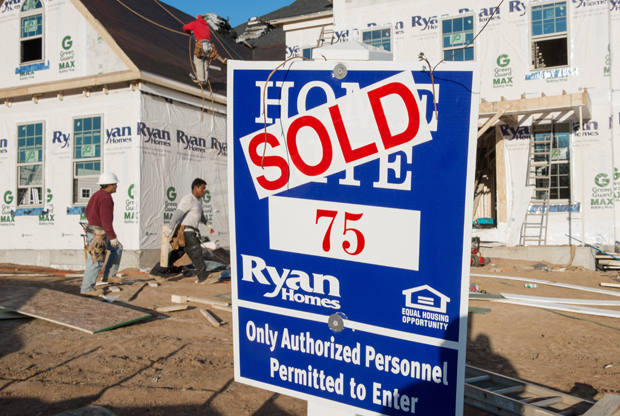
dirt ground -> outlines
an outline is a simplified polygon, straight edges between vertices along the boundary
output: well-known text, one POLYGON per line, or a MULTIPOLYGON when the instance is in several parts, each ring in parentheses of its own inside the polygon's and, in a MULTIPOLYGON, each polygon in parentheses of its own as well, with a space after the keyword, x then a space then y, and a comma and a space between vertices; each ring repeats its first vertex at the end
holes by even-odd
MULTIPOLYGON (((229 324, 213 328, 198 311, 205 305, 191 303, 188 310, 163 314, 154 311, 155 307, 170 306, 170 294, 184 294, 213 299, 230 294, 231 284, 200 285, 178 278, 157 287, 147 286, 128 304, 148 311, 153 317, 135 324, 93 335, 38 319, 0 320, 0 415, 46 416, 91 405, 103 406, 118 415, 286 415, 305 416, 308 408, 305 401, 236 383, 233 378, 232 314, 213 308, 214 313, 229 324)), ((467 364, 528 381, 590 400, 598 400, 606 393, 620 394, 620 355, 618 351, 620 323, 617 319, 568 313, 559 314, 536 308, 477 300, 471 300, 469 306, 492 309, 488 314, 470 314, 467 364)), ((495 260, 497 275, 526 277, 567 283, 601 289, 598 283, 616 281, 617 274, 581 270, 553 272, 519 270, 514 266, 528 266, 535 262, 495 260)), ((541 285, 535 289, 526 289, 522 281, 472 276, 471 281, 477 283, 489 293, 511 293, 550 297, 620 300, 616 297, 587 292, 541 285)), ((27 266, 0 265, 0 290, 11 290, 12 286, 23 284, 78 294, 81 278, 66 277, 67 272, 56 273, 54 277, 27 277, 18 275, 36 272, 27 266)), ((131 269, 122 271, 125 279, 150 281, 149 275, 131 269)), ((466 406, 465 416, 481 416, 489 413, 466 406)), ((470 269, 472 273, 490 273, 491 266, 470 269)))

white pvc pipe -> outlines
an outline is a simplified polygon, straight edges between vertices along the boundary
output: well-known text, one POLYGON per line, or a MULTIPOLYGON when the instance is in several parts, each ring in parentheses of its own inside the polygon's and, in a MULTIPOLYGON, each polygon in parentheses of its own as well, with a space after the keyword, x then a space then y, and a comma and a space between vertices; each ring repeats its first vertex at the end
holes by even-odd
POLYGON ((580 139, 581 167, 582 193, 581 197, 582 203, 582 236, 581 240, 582 240, 581 246, 584 247, 585 243, 585 181, 584 162, 583 139, 583 105, 579 107, 579 117, 580 127, 579 125, 580 139))

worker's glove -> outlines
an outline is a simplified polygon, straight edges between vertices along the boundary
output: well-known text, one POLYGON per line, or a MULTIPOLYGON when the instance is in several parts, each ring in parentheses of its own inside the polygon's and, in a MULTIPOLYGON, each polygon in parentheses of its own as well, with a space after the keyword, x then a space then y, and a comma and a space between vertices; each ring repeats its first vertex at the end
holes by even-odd
POLYGON ((213 228, 210 224, 207 224, 207 228, 209 229, 209 233, 212 234, 215 232, 213 228))
POLYGON ((119 240, 115 238, 116 239, 114 239, 110 241, 110 245, 115 248, 118 248, 120 243, 119 244, 119 240))
POLYGON ((169 227, 166 227, 163 232, 165 236, 165 237, 169 238, 171 237, 173 233, 173 229, 169 227))

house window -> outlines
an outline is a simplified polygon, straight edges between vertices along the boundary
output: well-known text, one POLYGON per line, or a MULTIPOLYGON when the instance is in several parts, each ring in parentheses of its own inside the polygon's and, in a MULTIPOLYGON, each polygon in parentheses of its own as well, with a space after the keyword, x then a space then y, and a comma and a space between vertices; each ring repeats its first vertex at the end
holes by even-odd
POLYGON ((535 200, 549 200, 557 202, 561 200, 568 202, 571 197, 570 156, 570 131, 568 123, 534 126, 534 137, 533 153, 531 157, 531 165, 535 173, 535 200))
POLYGON ((531 37, 532 69, 537 69, 559 67, 568 65, 568 38, 567 15, 567 7, 566 2, 556 2, 531 7, 531 37))
POLYGON ((447 61, 473 61, 475 57, 473 44, 461 51, 461 49, 470 43, 474 37, 474 16, 470 15, 451 19, 446 19, 442 21, 442 41, 443 59, 447 61))
POLYGON ((77 118, 73 119, 73 186, 73 202, 76 204, 86 204, 91 196, 98 187, 97 182, 101 172, 102 156, 101 158, 102 148, 101 136, 102 134, 102 116, 93 116, 95 117, 77 118))
POLYGON ((362 33, 362 37, 363 43, 371 45, 384 50, 390 52, 392 51, 391 38, 391 28, 381 28, 383 29, 369 30, 362 33))
POLYGON ((312 60, 312 51, 316 48, 314 47, 309 47, 307 48, 303 48, 302 51, 302 56, 307 59, 312 60))
POLYGON ((44 36, 43 17, 43 9, 42 0, 26 0, 21 8, 20 19, 20 64, 35 62, 43 60, 43 40, 44 36))
POLYGON ((32 206, 42 206, 44 202, 43 200, 44 178, 44 154, 43 123, 36 123, 32 124, 18 125, 17 174, 18 179, 17 194, 18 197, 17 202, 17 207, 32 206))

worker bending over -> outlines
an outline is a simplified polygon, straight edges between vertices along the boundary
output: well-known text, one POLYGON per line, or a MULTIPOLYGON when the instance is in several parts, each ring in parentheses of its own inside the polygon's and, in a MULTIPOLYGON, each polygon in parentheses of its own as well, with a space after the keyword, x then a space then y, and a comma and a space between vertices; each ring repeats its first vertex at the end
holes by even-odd
POLYGON ((116 192, 119 180, 113 172, 104 172, 100 177, 98 183, 101 189, 90 198, 85 211, 85 215, 88 222, 86 232, 88 247, 87 259, 80 294, 90 296, 98 296, 104 293, 101 289, 95 289, 96 279, 104 263, 107 251, 110 252, 103 275, 103 281, 110 283, 120 283, 121 279, 115 277, 121 261, 123 247, 116 236, 113 225, 114 202, 111 195, 116 192))
MULTIPOLYGON (((208 222, 203 211, 203 197, 206 191, 206 183, 203 179, 197 178, 191 184, 192 192, 181 199, 180 203, 172 216, 169 226, 163 230, 166 238, 170 238, 174 235, 182 234, 181 238, 185 241, 169 254, 168 263, 171 266, 186 253, 194 265, 199 283, 211 284, 219 281, 218 277, 212 277, 207 279, 207 272, 202 254, 200 235, 198 228, 200 223, 206 224, 212 234, 214 230, 208 222), (182 223, 178 230, 176 230, 178 222, 182 223)), ((167 272, 169 268, 162 267, 158 262, 149 273, 154 277, 156 281, 165 282, 163 274, 167 272)))

